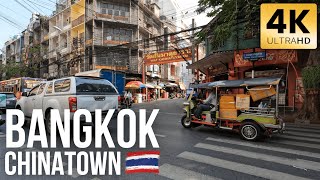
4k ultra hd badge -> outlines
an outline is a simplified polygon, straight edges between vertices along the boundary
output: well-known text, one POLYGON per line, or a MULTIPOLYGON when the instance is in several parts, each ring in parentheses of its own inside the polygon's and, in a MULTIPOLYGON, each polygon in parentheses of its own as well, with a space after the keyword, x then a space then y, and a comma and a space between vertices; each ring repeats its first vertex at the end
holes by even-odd
POLYGON ((265 3, 261 5, 260 30, 261 28, 260 45, 262 49, 317 49, 317 5, 308 3, 297 3, 293 4, 285 3, 265 3))

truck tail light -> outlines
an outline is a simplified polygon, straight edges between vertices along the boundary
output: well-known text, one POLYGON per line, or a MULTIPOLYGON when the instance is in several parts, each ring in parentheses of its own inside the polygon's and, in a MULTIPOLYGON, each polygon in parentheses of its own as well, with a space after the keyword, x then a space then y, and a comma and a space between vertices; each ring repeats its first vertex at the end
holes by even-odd
POLYGON ((75 97, 70 97, 68 98, 69 102, 69 106, 70 112, 75 112, 77 109, 77 98, 75 97))
POLYGON ((118 102, 121 102, 121 96, 118 96, 118 102))

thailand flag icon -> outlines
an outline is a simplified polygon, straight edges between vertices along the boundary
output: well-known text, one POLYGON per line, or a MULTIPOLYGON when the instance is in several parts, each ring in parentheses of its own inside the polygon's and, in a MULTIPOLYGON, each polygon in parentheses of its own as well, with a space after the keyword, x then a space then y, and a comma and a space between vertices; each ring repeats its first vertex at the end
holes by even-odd
POLYGON ((138 151, 136 152, 131 152, 127 153, 126 164, 126 174, 137 173, 159 173, 159 163, 160 151, 138 151))

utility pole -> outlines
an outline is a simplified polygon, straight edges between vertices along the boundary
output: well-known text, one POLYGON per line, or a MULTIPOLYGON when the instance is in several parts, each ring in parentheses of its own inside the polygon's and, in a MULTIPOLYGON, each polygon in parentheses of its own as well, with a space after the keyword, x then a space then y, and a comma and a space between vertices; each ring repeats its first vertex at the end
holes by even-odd
MULTIPOLYGON (((191 38, 192 45, 191 50, 192 52, 192 65, 195 61, 195 52, 194 39, 194 35, 195 21, 196 20, 192 19, 192 37, 191 35, 192 39, 191 38)), ((196 70, 192 69, 192 75, 194 76, 195 71, 196 70)))

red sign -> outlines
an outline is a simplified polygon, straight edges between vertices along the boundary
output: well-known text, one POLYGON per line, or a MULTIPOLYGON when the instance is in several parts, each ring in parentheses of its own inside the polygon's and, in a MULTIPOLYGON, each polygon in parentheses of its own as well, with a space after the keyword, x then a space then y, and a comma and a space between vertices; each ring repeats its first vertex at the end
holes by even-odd
POLYGON ((175 50, 166 51, 160 52, 150 53, 145 55, 144 59, 145 65, 164 64, 166 64, 176 62, 184 61, 184 57, 186 60, 190 60, 192 59, 192 55, 191 48, 185 48, 183 49, 179 49, 180 53, 179 53, 175 50))
MULTIPOLYGON (((257 48, 256 47, 255 52, 259 52, 266 51, 266 58, 258 61, 255 61, 255 66, 269 65, 278 64, 285 64, 289 62, 289 61, 293 62, 293 63, 298 61, 297 54, 296 50, 263 50, 259 48, 257 48)), ((234 67, 251 67, 253 62, 246 60, 243 59, 243 54, 245 53, 249 53, 253 52, 253 49, 249 49, 245 50, 242 50, 237 53, 236 51, 234 54, 235 58, 234 67)))

